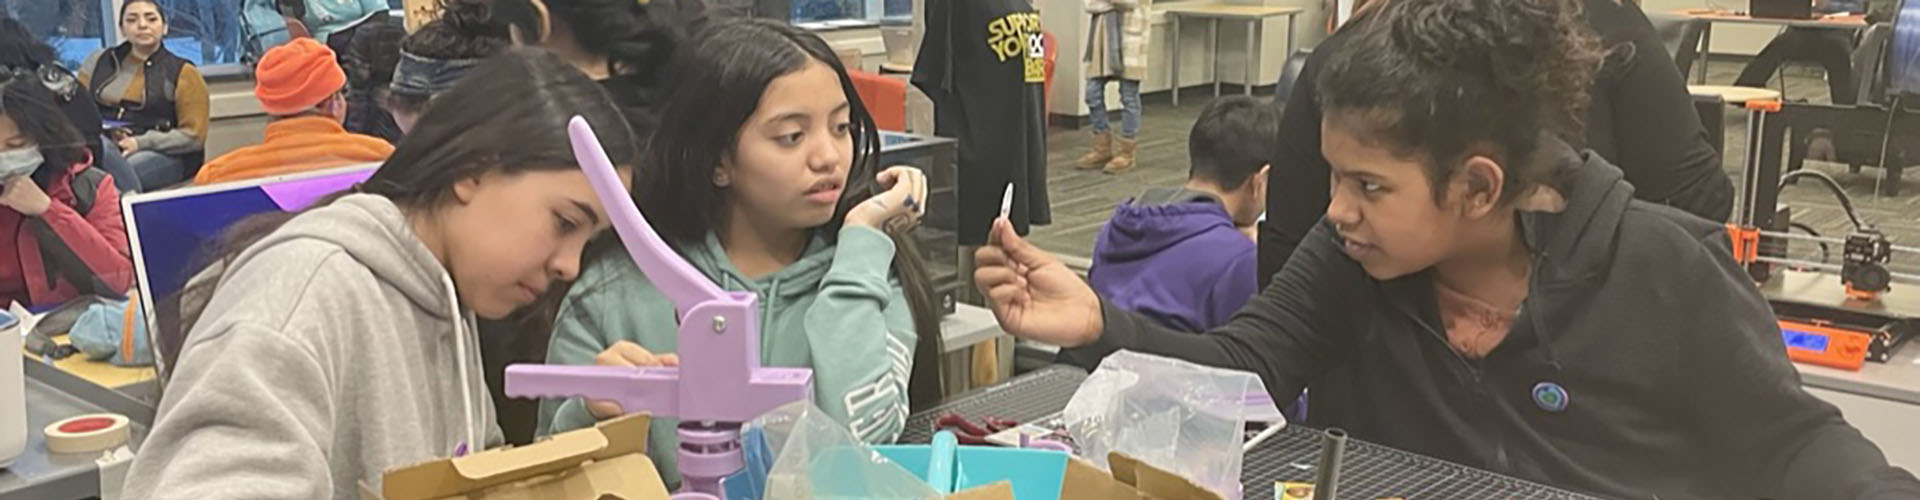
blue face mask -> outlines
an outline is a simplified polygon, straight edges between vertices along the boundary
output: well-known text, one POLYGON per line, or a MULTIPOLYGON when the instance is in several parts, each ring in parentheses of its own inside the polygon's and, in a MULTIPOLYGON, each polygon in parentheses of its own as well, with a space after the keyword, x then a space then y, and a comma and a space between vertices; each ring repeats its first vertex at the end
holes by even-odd
POLYGON ((0 180, 8 180, 16 177, 30 174, 37 170, 45 159, 37 147, 26 147, 7 151, 0 151, 0 180))

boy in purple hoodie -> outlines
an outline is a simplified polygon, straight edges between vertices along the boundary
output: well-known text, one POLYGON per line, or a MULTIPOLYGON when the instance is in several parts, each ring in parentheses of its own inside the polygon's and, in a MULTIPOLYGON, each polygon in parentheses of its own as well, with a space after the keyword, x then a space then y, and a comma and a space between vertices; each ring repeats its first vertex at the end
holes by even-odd
MULTIPOLYGON (((1251 230, 1265 206, 1267 170, 1280 117, 1270 104, 1240 95, 1216 99, 1202 111, 1189 136, 1190 174, 1183 186, 1151 188, 1118 206, 1095 244, 1089 279, 1092 287, 1116 307, 1141 314, 1165 326, 1198 333, 1225 323, 1257 290, 1257 246, 1251 230)), ((1073 349, 1063 349, 1056 360, 1092 370, 1101 358, 1073 349)))

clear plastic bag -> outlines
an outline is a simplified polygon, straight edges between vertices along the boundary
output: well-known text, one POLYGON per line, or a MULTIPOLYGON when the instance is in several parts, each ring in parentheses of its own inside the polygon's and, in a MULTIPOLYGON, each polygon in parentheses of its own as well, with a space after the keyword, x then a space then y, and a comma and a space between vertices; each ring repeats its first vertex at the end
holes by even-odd
POLYGON ((1123 350, 1107 357, 1079 388, 1061 415, 1071 436, 1080 448, 1081 454, 1106 469, 1108 452, 1118 451, 1179 475, 1230 498, 1239 498, 1244 424, 1261 406, 1248 404, 1249 395, 1265 395, 1264 384, 1252 373, 1208 367, 1178 360, 1123 350))
POLYGON ((774 461, 767 478, 764 498, 768 500, 859 499, 937 499, 943 496, 913 473, 889 460, 853 436, 849 430, 808 401, 800 401, 783 406, 757 419, 749 425, 763 434, 774 461))

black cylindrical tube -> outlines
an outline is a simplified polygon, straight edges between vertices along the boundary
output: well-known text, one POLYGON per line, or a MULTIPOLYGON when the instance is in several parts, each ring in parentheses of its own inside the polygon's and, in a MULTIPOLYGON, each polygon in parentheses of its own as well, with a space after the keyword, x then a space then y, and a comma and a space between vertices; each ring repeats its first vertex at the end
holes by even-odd
POLYGON ((1327 428, 1323 434, 1321 441, 1321 452, 1318 467, 1318 473, 1316 482, 1314 486, 1314 500, 1335 500, 1337 496, 1338 485, 1340 478, 1340 471, 1344 458, 1344 449, 1347 438, 1347 433, 1339 428, 1327 428))

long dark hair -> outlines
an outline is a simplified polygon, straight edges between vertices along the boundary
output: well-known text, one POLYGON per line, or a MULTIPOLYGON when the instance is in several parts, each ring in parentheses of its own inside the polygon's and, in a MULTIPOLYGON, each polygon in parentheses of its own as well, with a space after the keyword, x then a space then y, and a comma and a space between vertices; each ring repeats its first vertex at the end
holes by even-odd
POLYGON ((0 17, 0 67, 35 69, 43 65, 57 64, 57 55, 54 49, 36 36, 21 22, 10 17, 0 17))
POLYGON ((43 189, 75 165, 90 162, 91 157, 83 138, 60 109, 55 94, 42 85, 34 71, 0 70, 0 114, 13 121, 20 131, 37 146, 45 160, 31 176, 43 189))
MULTIPOLYGON (((385 196, 404 210, 424 211, 445 205, 456 182, 491 173, 513 174, 526 172, 578 169, 565 127, 571 116, 582 116, 595 128, 604 147, 615 165, 632 166, 639 157, 639 142, 604 90, 556 56, 536 48, 512 49, 477 66, 471 75, 438 98, 447 105, 432 106, 373 175, 350 191, 385 196)), ((295 214, 272 213, 253 216, 235 224, 223 234, 208 262, 222 265, 293 218, 295 214)), ((181 332, 190 332, 218 280, 217 271, 212 268, 196 277, 181 294, 181 332)), ((348 193, 338 193, 313 205, 319 208, 348 193)), ((170 346, 175 354, 185 336, 170 346)))
MULTIPOLYGON (((540 0, 548 15, 548 23, 564 25, 581 49, 595 51, 607 57, 609 78, 605 84, 638 132, 646 135, 656 121, 654 110, 659 102, 662 78, 676 48, 684 37, 683 24, 704 10, 699 0, 540 0)), ((534 41, 547 35, 532 0, 493 0, 492 14, 495 20, 517 30, 525 40, 534 41)))
MULTIPOLYGON (((674 126, 657 128, 648 144, 648 159, 636 187, 643 213, 674 215, 649 219, 662 236, 679 248, 699 244, 726 223, 723 191, 712 183, 712 171, 736 146, 740 131, 757 107, 761 96, 774 79, 800 70, 811 61, 832 67, 848 100, 855 148, 846 188, 829 223, 815 230, 829 239, 836 237, 850 208, 881 191, 875 179, 880 140, 872 116, 860 100, 846 71, 827 43, 814 34, 778 22, 740 18, 714 21, 698 31, 676 58, 668 98, 662 105, 660 119, 674 126)), ((909 392, 915 407, 933 404, 939 397, 940 318, 925 267, 912 237, 897 231, 887 231, 896 246, 893 267, 905 293, 918 337, 909 392)))
POLYGON ((1436 202, 1444 200, 1446 183, 1467 155, 1485 154, 1507 169, 1500 202, 1507 203, 1533 185, 1554 184, 1563 173, 1531 158, 1544 139, 1554 137, 1574 145, 1584 144, 1584 118, 1589 88, 1606 55, 1596 34, 1582 20, 1582 4, 1577 0, 1393 0, 1380 3, 1352 25, 1358 36, 1334 57, 1318 79, 1319 98, 1330 119, 1338 120, 1401 156, 1421 159, 1426 166, 1436 202))

